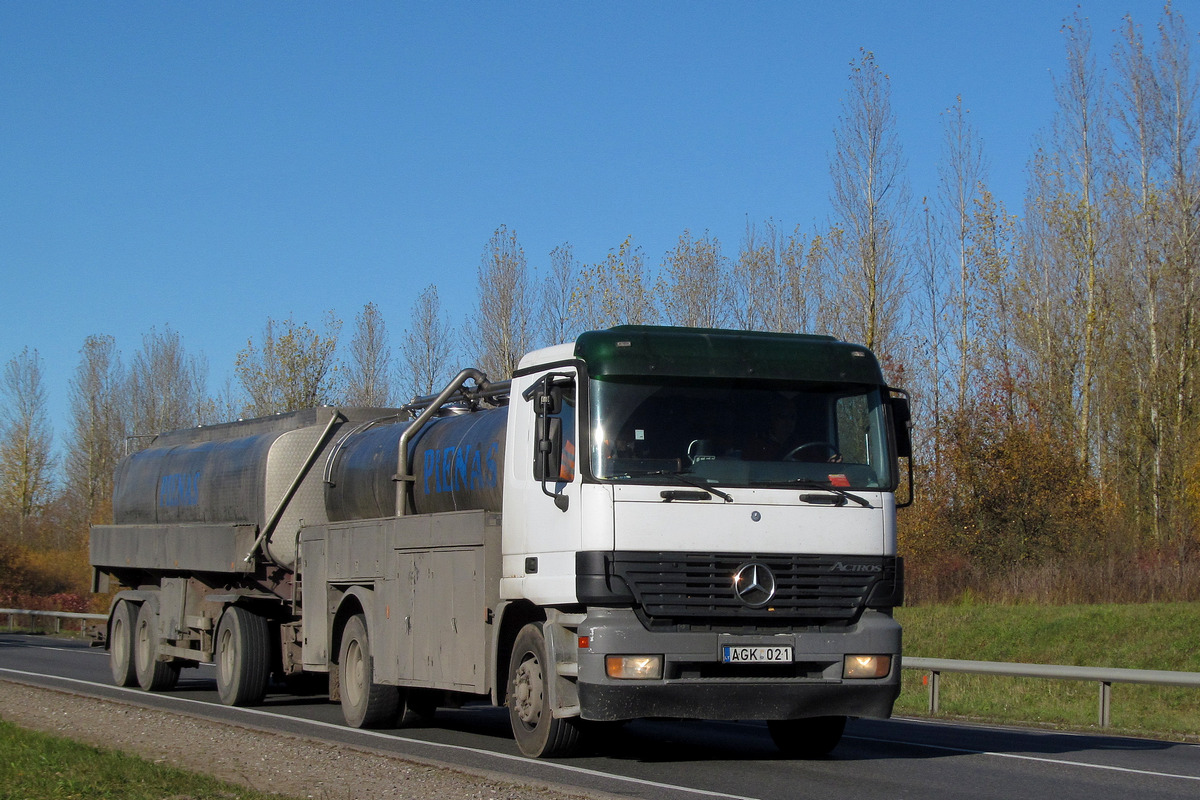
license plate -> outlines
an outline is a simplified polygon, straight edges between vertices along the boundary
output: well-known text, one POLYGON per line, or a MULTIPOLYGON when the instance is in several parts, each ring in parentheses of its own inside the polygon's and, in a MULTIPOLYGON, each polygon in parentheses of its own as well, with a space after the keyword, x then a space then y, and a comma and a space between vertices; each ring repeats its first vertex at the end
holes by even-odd
POLYGON ((784 663, 793 661, 793 648, 789 646, 723 646, 722 658, 724 663, 784 663))

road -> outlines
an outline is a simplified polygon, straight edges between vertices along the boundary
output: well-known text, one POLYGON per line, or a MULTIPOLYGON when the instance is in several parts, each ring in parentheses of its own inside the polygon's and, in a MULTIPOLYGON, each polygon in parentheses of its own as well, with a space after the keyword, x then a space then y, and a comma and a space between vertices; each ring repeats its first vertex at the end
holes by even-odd
POLYGON ((649 800, 713 798, 754 798, 761 800, 844 797, 993 798, 1042 798, 1087 800, 1200 797, 1200 747, 1177 743, 900 719, 851 721, 841 744, 829 758, 810 762, 781 758, 761 723, 642 721, 623 726, 588 755, 557 761, 534 761, 521 756, 509 734, 506 711, 482 706, 438 711, 435 726, 377 732, 348 729, 341 724, 340 708, 323 697, 301 698, 272 692, 263 706, 243 710, 220 705, 211 666, 185 670, 175 691, 154 695, 110 685, 107 653, 81 641, 0 633, 0 678, 105 698, 138 702, 168 711, 183 711, 220 721, 270 727, 336 743, 364 746, 400 755, 511 775, 514 781, 537 779, 587 790, 649 800))

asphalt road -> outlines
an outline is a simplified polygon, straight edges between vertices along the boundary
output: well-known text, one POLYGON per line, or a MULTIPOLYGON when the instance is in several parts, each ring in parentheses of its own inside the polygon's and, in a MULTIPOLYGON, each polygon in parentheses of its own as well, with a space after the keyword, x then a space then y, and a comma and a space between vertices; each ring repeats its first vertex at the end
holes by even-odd
POLYGON ((1168 742, 897 719, 851 721, 840 745, 829 758, 810 762, 780 757, 762 723, 643 721, 617 728, 587 754, 566 760, 536 761, 521 756, 509 734, 506 711, 482 706, 438 711, 434 726, 379 732, 352 730, 342 725, 340 708, 323 697, 299 698, 275 692, 258 708, 238 709, 220 705, 211 666, 185 670, 176 689, 164 695, 114 687, 110 683, 107 653, 79 641, 0 633, 0 678, 200 715, 217 720, 290 731, 332 742, 362 745, 407 756, 507 774, 517 781, 534 778, 569 786, 647 800, 683 798, 757 798, 761 800, 798 800, 802 798, 1042 798, 1087 800, 1200 797, 1200 747, 1168 742))

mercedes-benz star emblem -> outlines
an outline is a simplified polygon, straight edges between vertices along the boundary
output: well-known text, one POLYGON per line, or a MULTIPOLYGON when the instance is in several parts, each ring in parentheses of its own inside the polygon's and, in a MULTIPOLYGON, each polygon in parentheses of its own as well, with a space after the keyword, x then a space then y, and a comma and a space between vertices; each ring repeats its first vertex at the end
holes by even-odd
POLYGON ((765 565, 755 562, 750 562, 738 568, 733 577, 732 586, 735 595, 746 605, 753 608, 758 608, 764 606, 772 600, 776 591, 776 579, 772 571, 765 565))

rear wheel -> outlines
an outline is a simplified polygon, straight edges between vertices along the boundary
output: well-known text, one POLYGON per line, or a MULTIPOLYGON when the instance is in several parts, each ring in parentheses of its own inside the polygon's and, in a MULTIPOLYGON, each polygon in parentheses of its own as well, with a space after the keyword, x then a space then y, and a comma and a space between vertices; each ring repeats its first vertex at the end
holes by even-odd
POLYGON ((224 612, 218 625, 215 654, 218 693, 223 704, 235 706, 256 705, 263 700, 269 679, 271 654, 268 622, 264 617, 237 606, 229 606, 224 612))
POLYGON ((155 605, 150 602, 144 602, 138 612, 134 629, 133 648, 136 676, 138 684, 145 690, 154 692, 169 690, 177 684, 181 666, 176 660, 166 661, 159 660, 159 621, 155 605))
POLYGON ((776 720, 768 722, 768 729, 776 745, 786 756, 805 759, 818 758, 829 754, 837 745, 842 737, 847 719, 843 716, 830 716, 791 720, 776 720))
POLYGON ((134 661, 134 635, 137 616, 137 606, 121 599, 113 608, 110 621, 109 634, 110 668, 115 686, 130 687, 137 685, 138 679, 134 661))
POLYGON ((402 705, 400 687, 383 685, 373 682, 373 659, 364 615, 358 614, 349 619, 343 633, 339 656, 339 682, 343 714, 347 724, 356 728, 375 728, 391 726, 395 724, 402 705))
POLYGON ((553 669, 541 624, 531 622, 518 633, 510 659, 507 704, 514 737, 522 753, 530 757, 552 757, 569 755, 578 746, 580 738, 579 718, 554 718, 549 701, 549 681, 554 679, 553 669))

